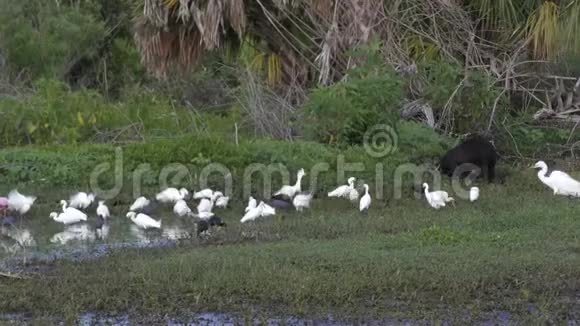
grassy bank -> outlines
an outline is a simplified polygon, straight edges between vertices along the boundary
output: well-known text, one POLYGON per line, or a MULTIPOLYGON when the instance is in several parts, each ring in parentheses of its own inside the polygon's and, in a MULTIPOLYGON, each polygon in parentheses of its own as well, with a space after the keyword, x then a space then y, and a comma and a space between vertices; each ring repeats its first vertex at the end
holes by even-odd
MULTIPOLYGON (((370 183, 375 181, 375 168, 378 163, 382 164, 385 180, 391 179, 395 169, 403 164, 433 162, 447 147, 450 142, 427 127, 409 122, 400 123, 392 152, 382 157, 374 157, 362 146, 341 147, 329 146, 312 142, 289 142, 242 137, 238 144, 224 135, 192 134, 169 139, 151 140, 118 145, 108 144, 94 144, 31 146, 0 149, 0 189, 18 186, 31 191, 57 186, 62 187, 89 187, 91 173, 104 164, 110 166, 99 177, 99 185, 104 188, 112 186, 116 180, 114 166, 118 162, 122 175, 125 193, 132 191, 134 173, 145 165, 149 169, 141 174, 142 186, 158 187, 161 172, 173 164, 178 164, 187 169, 187 174, 175 180, 170 180, 175 174, 168 175, 170 185, 200 188, 199 177, 205 168, 212 163, 221 165, 231 173, 235 185, 240 185, 245 169, 254 164, 271 165, 272 171, 279 167, 288 171, 293 181, 297 169, 304 168, 308 171, 317 164, 328 164, 327 171, 322 170, 318 178, 317 190, 322 192, 345 180, 337 180, 338 162, 363 164, 364 170, 352 173, 370 183)), ((224 177, 214 172, 208 180, 210 186, 223 187, 224 177)), ((282 182, 280 173, 273 173, 274 188, 282 182)), ((308 176, 305 181, 307 187, 309 180, 308 176)), ((257 188, 261 183, 255 182, 257 188)))
POLYGON ((257 308, 268 314, 324 314, 330 311, 343 316, 377 316, 386 315, 434 320, 461 318, 476 320, 489 311, 506 310, 521 319, 562 321, 578 313, 577 294, 580 266, 580 207, 576 201, 554 196, 538 182, 532 171, 524 171, 507 180, 507 185, 483 185, 481 199, 474 203, 459 201, 457 209, 431 210, 424 202, 409 198, 376 204, 367 217, 361 217, 347 202, 316 201, 312 211, 303 215, 286 213, 255 224, 239 225, 240 206, 225 214, 230 225, 225 231, 217 233, 209 240, 190 240, 173 249, 133 250, 119 252, 101 260, 79 263, 59 262, 42 275, 26 280, 0 280, 0 312, 29 312, 36 316, 50 315, 71 316, 83 311, 103 311, 108 313, 171 314, 210 310, 244 312, 257 308))

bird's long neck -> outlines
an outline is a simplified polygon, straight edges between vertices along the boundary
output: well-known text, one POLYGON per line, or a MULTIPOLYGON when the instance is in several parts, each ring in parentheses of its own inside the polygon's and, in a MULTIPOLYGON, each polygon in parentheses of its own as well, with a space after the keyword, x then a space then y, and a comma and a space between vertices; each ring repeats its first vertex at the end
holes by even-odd
POLYGON ((63 211, 67 208, 67 204, 64 200, 64 202, 62 202, 62 207, 63 211))
POLYGON ((540 180, 545 180, 546 178, 547 171, 547 167, 545 166, 543 167, 539 170, 537 175, 540 180))
POLYGON ((301 183, 302 175, 298 175, 298 177, 295 185, 294 187, 298 192, 301 188, 301 183))

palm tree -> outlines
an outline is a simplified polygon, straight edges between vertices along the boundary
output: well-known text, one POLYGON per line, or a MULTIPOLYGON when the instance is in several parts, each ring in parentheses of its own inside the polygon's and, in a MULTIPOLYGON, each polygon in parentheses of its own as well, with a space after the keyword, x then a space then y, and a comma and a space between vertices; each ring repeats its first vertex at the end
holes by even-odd
POLYGON ((252 58, 247 59, 255 68, 267 70, 270 80, 291 83, 331 82, 342 77, 348 67, 356 63, 349 53, 350 49, 369 40, 371 36, 378 35, 382 42, 381 52, 386 60, 396 65, 429 58, 460 62, 471 62, 474 66, 499 52, 521 51, 522 43, 528 51, 530 59, 554 59, 567 50, 580 54, 580 16, 580 0, 465 0, 359 1, 319 0, 134 0, 136 4, 135 37, 145 66, 158 76, 164 76, 175 66, 183 71, 196 65, 203 56, 215 50, 222 50, 231 53, 244 53, 252 58))

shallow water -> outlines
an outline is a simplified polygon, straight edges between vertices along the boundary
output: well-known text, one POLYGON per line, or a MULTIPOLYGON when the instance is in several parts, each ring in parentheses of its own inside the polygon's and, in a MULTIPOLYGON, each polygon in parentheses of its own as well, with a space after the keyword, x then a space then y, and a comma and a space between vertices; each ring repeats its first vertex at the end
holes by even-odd
MULTIPOLYGON (((122 207, 116 208, 110 207, 112 215, 101 228, 97 228, 97 219, 94 207, 87 209, 88 221, 69 225, 61 224, 49 218, 50 212, 58 209, 45 205, 36 208, 22 218, 14 218, 13 223, 0 225, 0 270, 11 271, 15 262, 31 259, 46 261, 67 257, 72 259, 84 257, 88 258, 101 256, 113 249, 132 247, 155 247, 173 245, 179 240, 189 238, 196 235, 196 219, 189 217, 178 217, 172 213, 171 206, 160 208, 159 212, 152 218, 162 220, 162 228, 145 230, 140 228, 125 216, 127 211, 122 207)), ((213 211, 218 214, 217 210, 213 211)))

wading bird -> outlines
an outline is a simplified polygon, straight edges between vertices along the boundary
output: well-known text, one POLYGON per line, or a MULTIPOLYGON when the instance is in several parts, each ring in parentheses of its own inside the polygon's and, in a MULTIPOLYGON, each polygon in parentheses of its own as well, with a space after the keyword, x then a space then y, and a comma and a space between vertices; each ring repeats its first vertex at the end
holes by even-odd
POLYGON ((297 209, 296 210, 301 212, 305 208, 309 208, 310 206, 310 202, 312 198, 313 197, 311 193, 297 193, 292 202, 293 206, 297 209))
POLYGON ((480 191, 478 187, 471 187, 470 189, 469 196, 469 200, 472 202, 476 201, 478 199, 480 191))
POLYGON ((143 229, 147 229, 152 228, 160 229, 161 227, 161 220, 157 221, 147 215, 142 213, 128 212, 126 216, 131 219, 134 224, 143 229))
POLYGON ((173 212, 177 215, 181 217, 186 216, 190 216, 193 214, 191 210, 188 206, 185 200, 181 199, 182 200, 177 201, 175 205, 174 204, 173 212))
POLYGON ((548 168, 544 161, 538 161, 532 168, 540 169, 537 174, 540 181, 549 187, 553 190, 554 195, 563 195, 567 196, 580 197, 580 182, 579 182, 566 173, 561 171, 555 170, 548 175, 547 176, 548 168))
POLYGON ((340 197, 347 198, 352 201, 357 201, 359 196, 359 192, 355 189, 354 184, 356 179, 354 177, 350 177, 347 181, 348 185, 343 185, 338 187, 332 191, 328 193, 328 197, 340 197))
POLYGON ((200 191, 194 193, 193 198, 193 199, 212 198, 212 197, 214 193, 213 189, 207 188, 200 191))
POLYGON ((26 214, 31 208, 36 199, 36 196, 28 196, 20 194, 17 190, 12 190, 8 195, 8 210, 17 212, 21 215, 26 214))
POLYGON ((423 187, 426 198, 430 206, 436 209, 438 209, 442 207, 445 207, 447 202, 454 202, 454 198, 450 197, 446 191, 437 191, 429 192, 429 187, 427 183, 423 183, 423 187))
POLYGON ((108 219, 110 216, 110 212, 108 208, 105 204, 105 201, 99 201, 98 206, 96 210, 97 216, 98 216, 104 219, 108 219))
POLYGON ((368 212, 368 210, 371 204, 371 197, 369 191, 369 187, 366 183, 365 185, 364 183, 365 193, 361 198, 359 204, 359 210, 362 212, 368 212))
POLYGON ((247 207, 245 208, 245 212, 248 212, 249 210, 257 207, 257 203, 256 199, 251 196, 249 198, 247 207))
POLYGON ((69 206, 75 208, 79 209, 83 209, 83 210, 89 207, 93 202, 95 198, 95 195, 91 193, 89 195, 85 192, 79 192, 70 197, 69 202, 69 206))
POLYGON ((185 199, 189 194, 188 190, 184 188, 179 189, 179 190, 175 188, 167 188, 161 192, 156 195, 156 200, 163 203, 174 203, 181 199, 185 199))
POLYGON ((277 196, 281 195, 286 196, 290 198, 293 198, 296 193, 301 191, 301 179, 304 177, 305 173, 304 169, 300 169, 297 173, 297 180, 295 184, 296 185, 291 186, 289 185, 285 185, 279 190, 273 196, 277 196))

